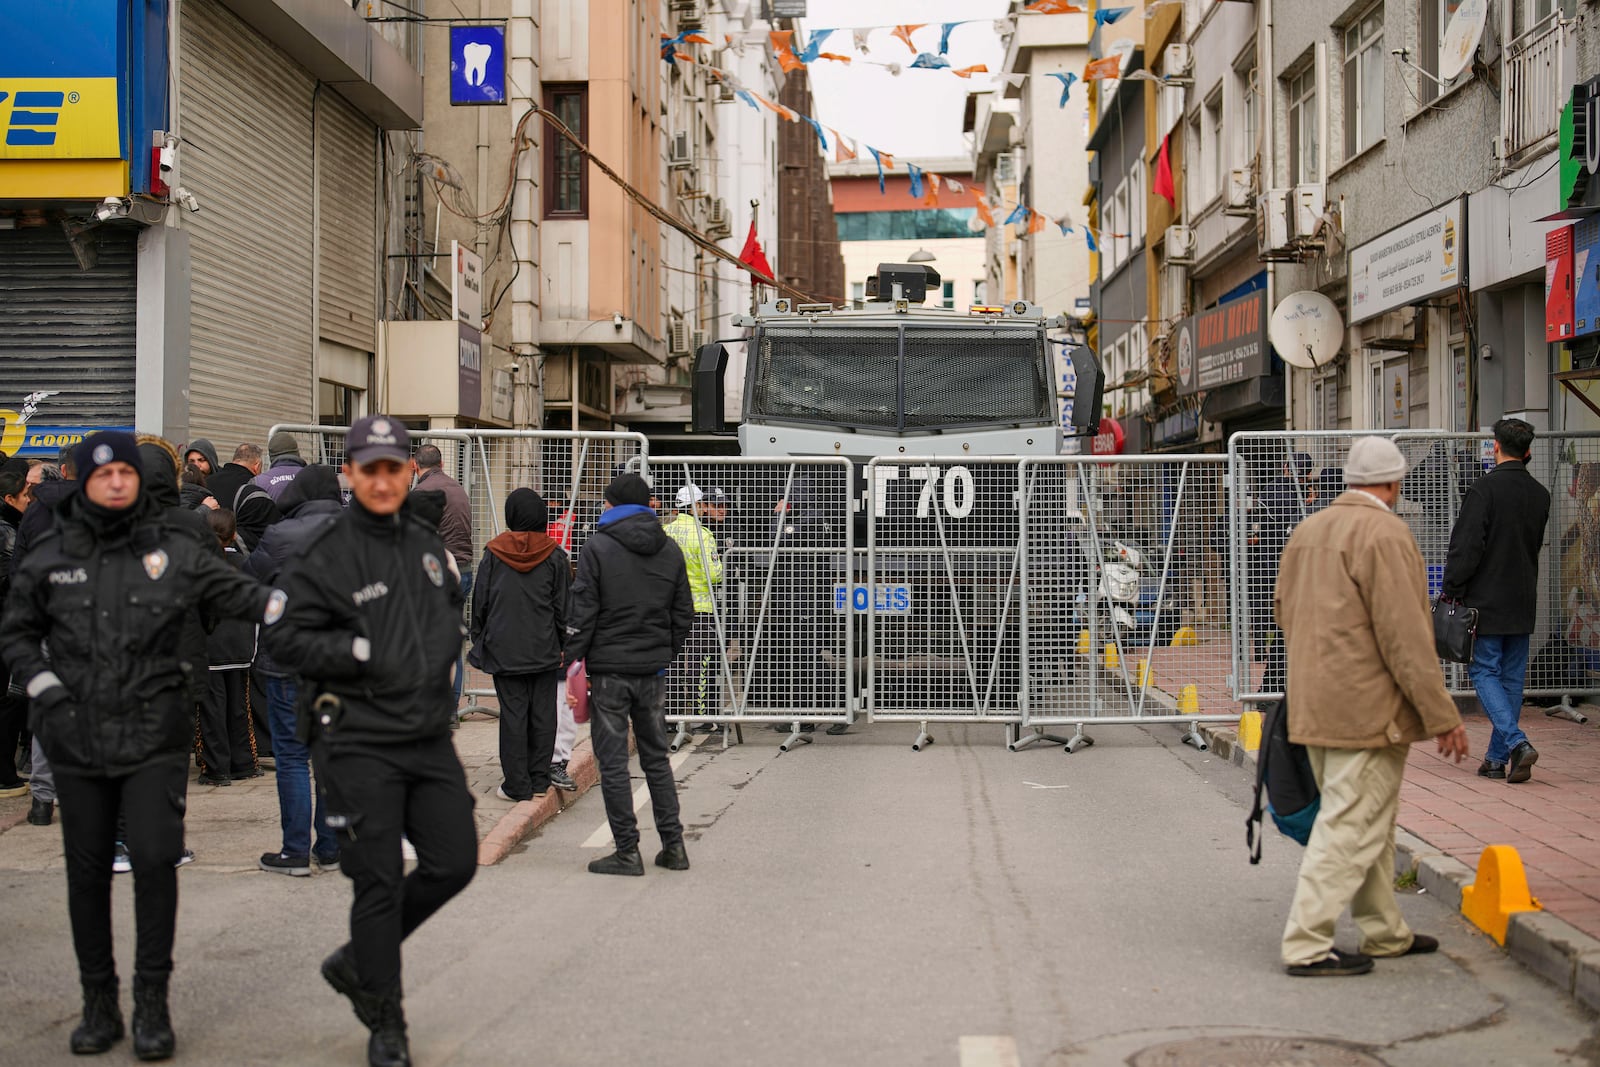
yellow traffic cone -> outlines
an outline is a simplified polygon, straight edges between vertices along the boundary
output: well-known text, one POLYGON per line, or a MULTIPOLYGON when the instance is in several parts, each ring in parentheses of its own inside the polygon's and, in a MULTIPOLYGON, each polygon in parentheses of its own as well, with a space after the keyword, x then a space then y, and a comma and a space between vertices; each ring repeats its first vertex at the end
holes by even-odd
POLYGON ((1464 916, 1491 936, 1499 944, 1504 945, 1510 916, 1519 912, 1542 910, 1542 905, 1530 892, 1523 863, 1517 850, 1510 845, 1491 845, 1486 847, 1481 855, 1475 882, 1462 888, 1461 912, 1464 916))
POLYGON ((1120 657, 1115 643, 1108 643, 1104 646, 1103 659, 1103 665, 1105 670, 1110 671, 1114 671, 1120 668, 1120 657))

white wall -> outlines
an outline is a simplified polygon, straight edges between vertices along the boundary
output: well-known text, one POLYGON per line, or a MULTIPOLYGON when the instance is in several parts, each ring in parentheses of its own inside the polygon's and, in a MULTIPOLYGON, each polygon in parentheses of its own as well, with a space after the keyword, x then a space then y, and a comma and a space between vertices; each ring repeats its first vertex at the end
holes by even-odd
MULTIPOLYGON (((955 282, 954 299, 956 308, 964 310, 975 301, 974 283, 985 278, 985 241, 981 235, 968 238, 953 238, 916 241, 842 241, 847 293, 853 292, 855 283, 865 283, 868 276, 876 273, 878 265, 885 262, 903 263, 920 248, 934 254, 935 260, 927 265, 938 271, 942 280, 955 282)), ((938 294, 930 294, 924 306, 939 306, 938 294)))

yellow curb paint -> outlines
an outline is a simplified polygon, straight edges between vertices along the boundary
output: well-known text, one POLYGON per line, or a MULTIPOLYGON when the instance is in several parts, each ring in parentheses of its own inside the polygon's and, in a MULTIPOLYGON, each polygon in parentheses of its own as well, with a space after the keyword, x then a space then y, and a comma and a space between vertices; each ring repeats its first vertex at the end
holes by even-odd
POLYGON ((1242 714, 1237 729, 1239 743, 1247 751, 1258 751, 1261 743, 1263 714, 1258 711, 1247 711, 1242 714))
POLYGON ((1080 630, 1077 640, 1076 650, 1078 655, 1083 656, 1088 656, 1090 651, 1090 635, 1088 630, 1080 630))
POLYGON ((1120 665, 1120 657, 1117 648, 1115 644, 1108 643, 1104 646, 1103 661, 1104 670, 1113 671, 1119 669, 1120 665))
POLYGON ((1461 909, 1463 916, 1487 933, 1500 945, 1504 946, 1510 917, 1515 913, 1543 910, 1543 906, 1530 892, 1523 863, 1517 850, 1510 845, 1490 845, 1485 848, 1480 858, 1475 883, 1463 887, 1461 909))
POLYGON ((1190 684, 1182 687, 1177 703, 1177 709, 1180 714, 1198 714, 1200 710, 1197 685, 1190 684))
POLYGON ((1184 626, 1176 630, 1170 642, 1170 647, 1196 647, 1199 643, 1196 631, 1192 627, 1184 626))
POLYGON ((1147 659, 1141 658, 1135 662, 1135 684, 1141 689, 1154 686, 1154 678, 1147 659))

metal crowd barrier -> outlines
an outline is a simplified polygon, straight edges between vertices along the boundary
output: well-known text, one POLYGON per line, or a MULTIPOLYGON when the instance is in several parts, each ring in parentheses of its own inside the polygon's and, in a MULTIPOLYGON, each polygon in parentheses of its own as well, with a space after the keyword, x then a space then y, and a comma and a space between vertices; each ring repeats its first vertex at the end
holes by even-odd
POLYGON ((1177 723, 1186 725, 1184 740, 1205 749, 1198 723, 1236 720, 1239 712, 1225 683, 1228 665, 1226 541, 1222 535, 1225 459, 1222 455, 1030 458, 1021 462, 1020 500, 1024 529, 1022 578, 1027 597, 1022 629, 1021 728, 1033 732, 1013 739, 1013 749, 1044 739, 1062 742, 1069 752, 1094 741, 1085 732, 1086 724, 1177 723), (1074 725, 1070 739, 1044 733, 1046 727, 1074 725))
POLYGON ((747 723, 789 724, 784 750, 809 740, 818 723, 840 732, 855 720, 851 678, 858 658, 856 616, 846 607, 853 584, 852 466, 846 458, 782 459, 676 456, 644 460, 665 523, 677 522, 686 556, 698 556, 690 575, 703 574, 710 591, 709 611, 698 612, 694 633, 667 676, 667 720, 679 725, 673 749, 683 746, 693 724, 723 726, 723 736, 747 723))
MULTIPOLYGON (((1236 699, 1250 702, 1277 699, 1283 692, 1278 677, 1267 677, 1282 651, 1273 616, 1273 598, 1281 549, 1298 521, 1322 509, 1345 488, 1342 473, 1349 448, 1358 437, 1378 435, 1391 437, 1409 461, 1396 512, 1409 524, 1426 564, 1430 597, 1441 593, 1450 535, 1467 491, 1492 465, 1489 434, 1418 431, 1293 432, 1239 433, 1230 440, 1229 532, 1233 599, 1231 687, 1236 699)), ((1571 706, 1571 697, 1600 692, 1600 502, 1600 433, 1542 433, 1535 439, 1529 471, 1551 491, 1552 505, 1541 562, 1537 628, 1532 638, 1525 696, 1562 701, 1550 713, 1585 721, 1571 706)), ((1466 666, 1443 663, 1447 685, 1458 697, 1474 694, 1466 666)))

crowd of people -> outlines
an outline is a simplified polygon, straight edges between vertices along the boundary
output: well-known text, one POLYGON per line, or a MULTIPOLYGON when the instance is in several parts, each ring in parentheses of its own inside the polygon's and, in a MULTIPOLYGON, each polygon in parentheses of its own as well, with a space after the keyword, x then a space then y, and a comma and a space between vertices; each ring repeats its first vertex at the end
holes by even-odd
POLYGON ((167 1059, 177 1047, 168 1007, 179 868, 193 857, 184 845, 184 799, 191 784, 215 788, 274 771, 282 839, 259 859, 262 870, 291 875, 342 869, 354 888, 349 940, 322 961, 321 973, 368 1028, 370 1064, 409 1063, 400 981, 402 941, 471 880, 477 861, 473 800, 451 740, 464 684, 463 638, 471 633, 471 664, 491 674, 500 706, 501 799, 517 802, 575 786, 568 771, 578 693, 556 696, 569 664, 585 659, 595 752, 616 850, 588 865, 596 874, 644 874, 628 776, 628 731, 636 735, 662 845, 655 864, 677 872, 688 868, 664 721, 665 677, 696 628, 696 603, 722 574, 714 543, 700 536, 692 569, 643 478, 620 473, 606 489, 604 510, 576 567, 549 530, 550 510, 534 488, 517 488, 504 503, 506 527, 474 561, 470 503, 432 445, 412 449, 406 426, 379 414, 351 427, 342 468, 306 463, 291 435, 237 447, 227 463, 205 438, 177 446, 154 436, 98 432, 50 462, 15 459, 0 464, 0 662, 10 683, 0 710, 0 796, 33 795, 29 822, 50 826, 58 805, 66 860, 69 914, 83 992, 83 1017, 69 1038, 73 1053, 104 1053, 125 1035, 110 929, 110 884, 117 871, 133 871, 137 935, 131 1031, 139 1059, 167 1059), (406 845, 418 864, 405 873, 406 845))

